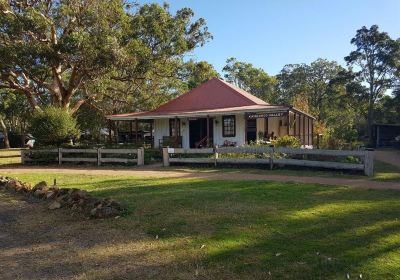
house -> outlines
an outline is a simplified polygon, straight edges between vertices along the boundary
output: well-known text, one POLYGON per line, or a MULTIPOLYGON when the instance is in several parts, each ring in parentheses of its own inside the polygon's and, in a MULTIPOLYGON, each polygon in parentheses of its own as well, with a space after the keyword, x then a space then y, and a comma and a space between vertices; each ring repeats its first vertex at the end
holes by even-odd
POLYGON ((107 117, 110 121, 120 122, 129 122, 130 131, 128 132, 132 141, 139 141, 141 136, 139 132, 139 125, 145 123, 149 125, 151 143, 153 147, 174 147, 193 148, 210 147, 214 145, 223 146, 238 146, 253 142, 261 142, 268 143, 272 139, 286 135, 291 135, 299 138, 303 146, 313 146, 313 125, 315 118, 308 114, 288 105, 271 105, 243 90, 218 78, 213 78, 188 92, 166 103, 151 111, 111 115, 107 117))

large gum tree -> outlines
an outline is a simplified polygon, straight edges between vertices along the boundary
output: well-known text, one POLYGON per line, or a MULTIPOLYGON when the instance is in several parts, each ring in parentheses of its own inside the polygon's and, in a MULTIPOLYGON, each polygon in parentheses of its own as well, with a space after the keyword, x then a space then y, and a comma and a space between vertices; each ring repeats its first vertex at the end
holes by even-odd
POLYGON ((136 85, 149 85, 153 81, 165 79, 174 74, 174 67, 167 67, 179 61, 183 55, 211 38, 203 19, 192 21, 193 13, 190 9, 185 8, 172 15, 168 12, 168 7, 154 4, 140 6, 130 1, 114 0, 76 0, 62 1, 50 0, 10 1, 0 0, 0 88, 10 89, 26 96, 31 107, 38 110, 45 105, 51 105, 63 108, 74 114, 82 104, 96 98, 100 99, 99 94, 117 95, 124 100, 130 95, 142 93, 134 90, 136 85), (104 85, 108 86, 95 87, 92 85, 104 85), (118 94, 111 89, 119 89, 118 94))

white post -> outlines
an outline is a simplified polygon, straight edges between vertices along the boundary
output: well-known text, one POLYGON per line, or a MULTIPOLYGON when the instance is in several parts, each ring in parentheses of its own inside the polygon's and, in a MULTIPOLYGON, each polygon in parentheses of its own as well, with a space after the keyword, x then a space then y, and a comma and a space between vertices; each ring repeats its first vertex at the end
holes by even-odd
POLYGON ((166 167, 170 165, 169 161, 169 157, 168 148, 163 148, 163 166, 166 167))
POLYGON ((137 165, 139 166, 144 165, 144 148, 142 147, 140 148, 138 148, 137 151, 137 165))

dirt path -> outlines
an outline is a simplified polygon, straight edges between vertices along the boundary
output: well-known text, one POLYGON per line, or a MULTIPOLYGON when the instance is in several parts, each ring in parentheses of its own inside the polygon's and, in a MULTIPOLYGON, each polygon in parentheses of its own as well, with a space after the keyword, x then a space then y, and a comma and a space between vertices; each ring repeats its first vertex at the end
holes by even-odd
POLYGON ((47 168, 35 167, 0 168, 0 173, 44 173, 82 174, 99 175, 126 176, 131 176, 145 178, 199 178, 217 180, 255 180, 270 181, 289 182, 306 183, 347 186, 360 188, 375 189, 395 189, 400 190, 400 182, 388 182, 372 181, 364 179, 339 178, 327 177, 293 176, 266 174, 258 174, 234 172, 203 171, 180 168, 164 168, 157 166, 146 166, 146 167, 131 169, 110 169, 100 168, 78 167, 62 167, 64 168, 51 167, 47 168))

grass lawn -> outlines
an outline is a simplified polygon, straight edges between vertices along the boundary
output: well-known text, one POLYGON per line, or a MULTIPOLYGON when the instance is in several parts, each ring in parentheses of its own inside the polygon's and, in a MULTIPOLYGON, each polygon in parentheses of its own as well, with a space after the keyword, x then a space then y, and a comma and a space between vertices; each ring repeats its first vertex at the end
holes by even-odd
MULTIPOLYGON (((13 176, 25 181, 37 182, 43 180, 52 182, 55 177, 61 187, 75 187, 85 189, 100 197, 110 196, 124 203, 128 211, 121 219, 100 221, 96 225, 105 231, 109 230, 125 239, 123 250, 116 244, 107 248, 107 254, 96 252, 106 259, 96 273, 112 267, 118 258, 131 264, 140 263, 140 258, 129 259, 125 251, 136 250, 128 233, 136 230, 144 234, 135 238, 154 247, 145 252, 163 263, 163 273, 154 278, 165 279, 345 279, 348 272, 352 280, 362 275, 362 279, 400 279, 400 192, 391 190, 372 190, 304 184, 248 181, 243 182, 209 181, 198 179, 146 179, 123 177, 57 174, 2 174, 13 176)), ((87 251, 93 253, 94 248, 82 247, 83 254, 87 251)), ((120 272, 123 279, 130 276, 120 272)), ((96 275, 90 272, 85 276, 96 275)))

